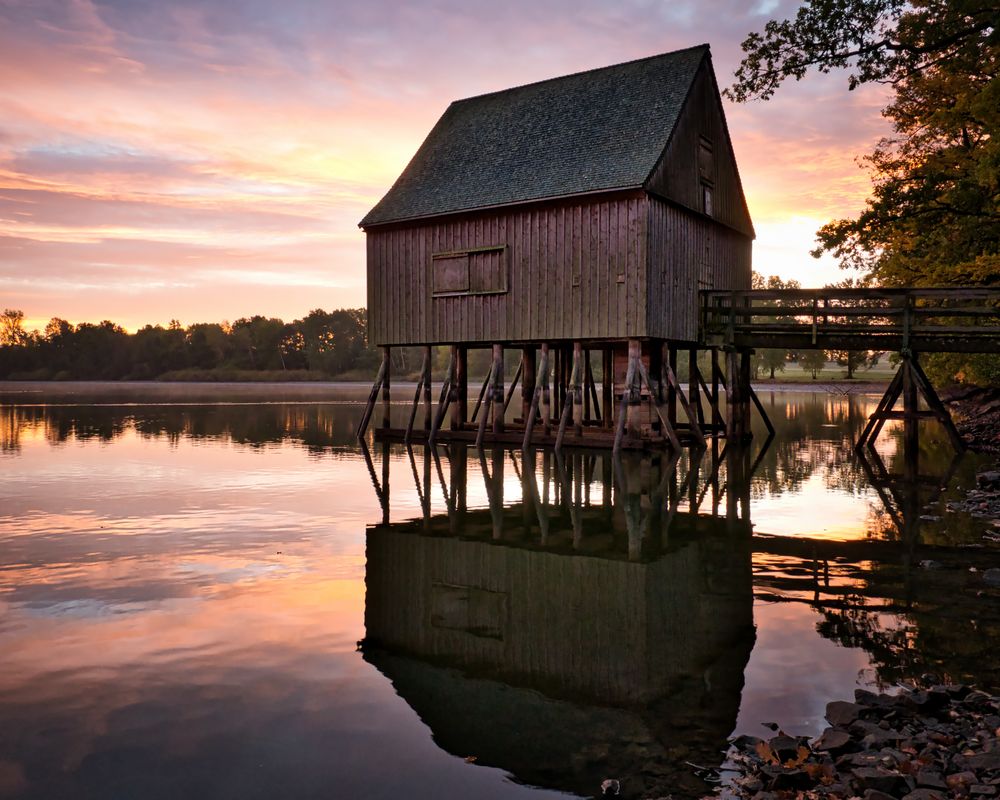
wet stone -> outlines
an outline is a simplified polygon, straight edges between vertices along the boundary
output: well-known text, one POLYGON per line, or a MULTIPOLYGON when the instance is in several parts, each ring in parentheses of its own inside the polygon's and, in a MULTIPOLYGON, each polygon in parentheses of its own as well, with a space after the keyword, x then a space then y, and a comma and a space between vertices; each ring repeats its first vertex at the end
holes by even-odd
POLYGON ((925 768, 918 771, 916 777, 918 787, 922 787, 938 789, 945 789, 946 785, 940 772, 925 768))
POLYGON ((926 788, 918 788, 913 791, 903 796, 901 800, 947 800, 948 794, 944 791, 936 789, 926 788))
POLYGON ((873 789, 892 794, 899 794, 901 790, 908 790, 904 777, 897 772, 880 767, 862 767, 852 770, 852 775, 860 789, 873 789))
POLYGON ((843 701, 834 701, 827 704, 825 716, 826 720, 834 727, 841 727, 849 725, 857 720, 866 708, 860 704, 843 701))
POLYGON ((845 730, 833 728, 827 728, 813 744, 813 750, 820 751, 839 752, 852 743, 851 735, 845 730))

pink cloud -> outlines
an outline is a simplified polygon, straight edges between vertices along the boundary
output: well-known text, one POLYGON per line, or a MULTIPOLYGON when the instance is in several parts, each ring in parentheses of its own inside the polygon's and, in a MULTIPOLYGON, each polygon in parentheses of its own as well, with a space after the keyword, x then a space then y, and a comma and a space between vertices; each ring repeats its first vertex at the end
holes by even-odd
MULTIPOLYGON (((202 319, 256 313, 296 317, 318 303, 310 286, 324 286, 323 306, 364 303, 364 243, 355 223, 388 187, 451 99, 708 41, 723 86, 740 58, 739 41, 768 18, 744 3, 718 1, 653 7, 643 2, 445 2, 407 6, 380 0, 331 4, 318 2, 182 2, 166 4, 46 0, 0 4, 0 295, 33 318, 118 319, 130 326, 188 315, 202 319)), ((782 90, 772 103, 727 108, 745 186, 759 232, 758 249, 787 276, 812 275, 816 265, 806 254, 814 228, 829 218, 857 211, 867 193, 867 179, 853 162, 884 131, 879 90, 846 91, 844 75, 816 76, 782 90)), ((795 4, 781 1, 768 14, 786 16, 795 4)))

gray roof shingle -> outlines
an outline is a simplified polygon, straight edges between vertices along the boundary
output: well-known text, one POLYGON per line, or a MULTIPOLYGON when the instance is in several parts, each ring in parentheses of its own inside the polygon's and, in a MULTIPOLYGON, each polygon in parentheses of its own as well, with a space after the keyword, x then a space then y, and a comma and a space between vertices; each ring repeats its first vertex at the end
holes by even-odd
POLYGON ((664 150, 708 46, 708 44, 452 102, 392 187, 360 223, 362 227, 428 216, 567 195, 642 186, 664 150))

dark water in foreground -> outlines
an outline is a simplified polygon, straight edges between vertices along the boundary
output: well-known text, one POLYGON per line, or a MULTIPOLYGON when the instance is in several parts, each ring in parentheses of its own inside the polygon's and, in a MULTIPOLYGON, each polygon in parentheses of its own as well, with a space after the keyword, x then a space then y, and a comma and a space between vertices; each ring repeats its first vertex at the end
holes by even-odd
POLYGON ((695 796, 708 788, 685 762, 718 766, 728 737, 776 720, 791 733, 818 733, 826 701, 850 696, 857 685, 887 687, 928 673, 1000 687, 1000 590, 984 585, 981 570, 1000 563, 984 522, 944 511, 944 503, 972 481, 981 460, 969 455, 957 464, 941 493, 933 485, 950 471, 951 452, 927 427, 919 468, 926 478, 918 503, 909 503, 906 485, 871 479, 902 470, 900 432, 886 428, 876 463, 860 462, 850 448, 877 398, 782 392, 764 395, 778 435, 760 456, 761 435, 748 454, 660 459, 548 458, 440 447, 438 454, 374 445, 369 462, 352 438, 364 389, 255 387, 235 393, 201 388, 197 399, 97 389, 81 395, 11 394, 7 384, 0 396, 0 798, 391 798, 592 796, 604 778, 621 778, 628 796, 695 796))

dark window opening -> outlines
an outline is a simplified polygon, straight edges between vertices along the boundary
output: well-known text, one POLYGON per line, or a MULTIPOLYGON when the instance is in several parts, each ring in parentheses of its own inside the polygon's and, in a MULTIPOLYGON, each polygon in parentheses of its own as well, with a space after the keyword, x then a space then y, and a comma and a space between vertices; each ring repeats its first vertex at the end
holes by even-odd
POLYGON ((435 296, 448 296, 503 293, 507 291, 507 249, 505 245, 433 254, 431 258, 432 278, 432 291, 435 296))

